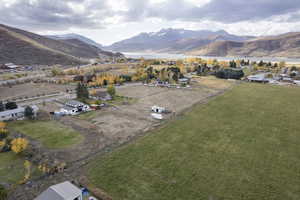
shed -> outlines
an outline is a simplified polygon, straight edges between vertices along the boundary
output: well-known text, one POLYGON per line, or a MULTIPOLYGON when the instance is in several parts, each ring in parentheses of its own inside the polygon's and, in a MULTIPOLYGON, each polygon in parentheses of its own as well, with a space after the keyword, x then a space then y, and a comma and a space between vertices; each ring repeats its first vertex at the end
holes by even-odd
POLYGON ((82 195, 82 191, 77 187, 68 181, 61 183, 50 187, 45 191, 42 193, 37 197, 33 200, 81 200, 83 199, 82 195))

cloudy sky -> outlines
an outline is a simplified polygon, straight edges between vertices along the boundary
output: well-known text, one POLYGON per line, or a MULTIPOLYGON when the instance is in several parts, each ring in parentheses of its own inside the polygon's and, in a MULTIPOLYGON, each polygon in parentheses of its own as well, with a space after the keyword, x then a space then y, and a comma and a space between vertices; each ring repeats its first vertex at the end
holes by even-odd
POLYGON ((299 0, 0 0, 0 23, 17 27, 41 34, 62 34, 71 32, 81 34, 91 38, 100 43, 107 45, 112 43, 132 36, 142 32, 150 32, 157 31, 163 28, 182 28, 194 30, 206 29, 215 30, 223 29, 233 34, 246 35, 270 35, 294 31, 300 31, 300 4, 299 0))

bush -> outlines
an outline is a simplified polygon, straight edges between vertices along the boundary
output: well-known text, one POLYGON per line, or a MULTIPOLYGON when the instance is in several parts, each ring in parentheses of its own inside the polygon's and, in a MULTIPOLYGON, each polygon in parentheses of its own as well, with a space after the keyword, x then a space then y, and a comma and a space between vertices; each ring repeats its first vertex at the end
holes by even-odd
POLYGON ((113 99, 115 97, 116 93, 115 87, 113 85, 109 85, 107 88, 107 92, 112 96, 113 99))

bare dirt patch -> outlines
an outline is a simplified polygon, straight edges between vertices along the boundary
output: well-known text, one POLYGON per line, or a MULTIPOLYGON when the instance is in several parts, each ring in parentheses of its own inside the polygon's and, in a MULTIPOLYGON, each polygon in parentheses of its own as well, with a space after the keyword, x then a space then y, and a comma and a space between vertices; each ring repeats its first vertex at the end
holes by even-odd
POLYGON ((44 83, 27 83, 25 84, 15 85, 11 87, 3 86, 0 87, 0 99, 10 99, 20 97, 31 97, 44 94, 49 94, 57 92, 66 92, 66 89, 74 89, 75 86, 67 85, 52 84, 44 83))

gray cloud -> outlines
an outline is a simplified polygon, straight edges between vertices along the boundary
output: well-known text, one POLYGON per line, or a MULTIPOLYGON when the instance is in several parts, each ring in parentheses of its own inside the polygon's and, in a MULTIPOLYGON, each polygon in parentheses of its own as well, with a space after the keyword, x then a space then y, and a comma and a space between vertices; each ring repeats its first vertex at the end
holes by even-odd
POLYGON ((233 23, 243 21, 248 21, 261 20, 275 16, 288 14, 289 16, 281 20, 293 22, 300 19, 300 14, 293 14, 300 10, 300 5, 299 0, 217 0, 213 0, 201 7, 199 7, 192 3, 184 0, 168 0, 162 3, 151 4, 149 0, 126 0, 127 7, 127 11, 113 10, 108 3, 111 0, 14 0, 16 1, 7 7, 4 2, 0 4, 0 22, 6 24, 13 25, 24 28, 28 28, 36 30, 65 30, 73 27, 78 28, 86 28, 90 29, 97 28, 103 28, 106 26, 105 19, 116 16, 122 17, 123 22, 141 21, 146 18, 153 17, 165 19, 170 21, 177 20, 196 22, 206 19, 224 23, 233 23), (79 13, 77 8, 71 5, 79 5, 85 9, 79 13))
MULTIPOLYGON (((300 10, 300 5, 299 0, 245 0, 212 0, 208 3, 202 7, 198 7, 194 5, 183 0, 170 0, 156 7, 148 7, 148 15, 153 17, 158 16, 170 20, 185 20, 198 21, 202 19, 207 19, 220 22, 227 23, 231 23, 243 21, 260 20, 268 18, 274 16, 282 15, 292 13, 300 10)), ((287 19, 292 20, 292 17, 287 19)))
POLYGON ((39 0, 35 1, 25 0, 18 0, 6 8, 5 4, 0 4, 0 22, 26 28, 27 27, 37 30, 60 30, 67 29, 72 27, 93 28, 100 28, 104 25, 97 19, 101 19, 101 16, 94 15, 94 16, 90 14, 91 10, 91 6, 96 13, 98 14, 106 15, 107 16, 111 15, 104 1, 99 3, 99 1, 71 0, 39 0), (78 12, 69 5, 73 3, 80 4, 86 9, 83 13, 78 12))

